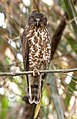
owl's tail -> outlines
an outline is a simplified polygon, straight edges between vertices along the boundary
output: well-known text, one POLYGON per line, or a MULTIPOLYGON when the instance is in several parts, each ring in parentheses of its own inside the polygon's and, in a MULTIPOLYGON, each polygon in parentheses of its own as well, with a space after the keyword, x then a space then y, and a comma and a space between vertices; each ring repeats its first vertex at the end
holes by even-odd
POLYGON ((29 92, 28 90, 29 97, 29 101, 31 104, 34 103, 36 104, 39 103, 41 95, 41 80, 40 76, 34 76, 30 75, 28 78, 29 83, 28 81, 29 85, 29 92))

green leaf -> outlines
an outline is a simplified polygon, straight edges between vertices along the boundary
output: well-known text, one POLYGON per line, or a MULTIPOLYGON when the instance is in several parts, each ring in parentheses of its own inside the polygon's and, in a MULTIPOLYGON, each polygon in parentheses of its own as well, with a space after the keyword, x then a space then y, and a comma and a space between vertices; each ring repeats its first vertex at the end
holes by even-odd
POLYGON ((1 116, 0 117, 1 119, 5 119, 7 111, 8 111, 8 99, 6 97, 2 97, 2 103, 1 101, 2 107, 1 116))

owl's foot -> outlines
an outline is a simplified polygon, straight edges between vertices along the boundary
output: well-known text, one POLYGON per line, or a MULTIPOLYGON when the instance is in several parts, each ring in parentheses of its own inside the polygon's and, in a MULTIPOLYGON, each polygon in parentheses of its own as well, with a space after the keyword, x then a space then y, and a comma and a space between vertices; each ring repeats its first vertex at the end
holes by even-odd
POLYGON ((35 69, 33 71, 33 76, 37 76, 41 74, 40 73, 39 70, 35 69))

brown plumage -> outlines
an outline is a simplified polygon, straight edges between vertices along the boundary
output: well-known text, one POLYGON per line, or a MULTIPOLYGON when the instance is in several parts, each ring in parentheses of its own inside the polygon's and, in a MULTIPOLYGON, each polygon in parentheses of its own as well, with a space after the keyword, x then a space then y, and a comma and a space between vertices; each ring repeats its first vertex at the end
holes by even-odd
POLYGON ((23 61, 25 70, 33 71, 34 73, 27 76, 28 88, 29 101, 32 105, 32 103, 36 103, 36 105, 39 101, 41 96, 41 82, 44 74, 40 74, 39 71, 40 70, 44 70, 48 68, 48 65, 50 61, 51 45, 50 47, 51 43, 50 38, 48 32, 47 27, 46 29, 47 20, 46 16, 44 14, 36 12, 34 12, 29 16, 28 21, 28 23, 25 28, 23 33, 22 40, 22 45, 23 61))

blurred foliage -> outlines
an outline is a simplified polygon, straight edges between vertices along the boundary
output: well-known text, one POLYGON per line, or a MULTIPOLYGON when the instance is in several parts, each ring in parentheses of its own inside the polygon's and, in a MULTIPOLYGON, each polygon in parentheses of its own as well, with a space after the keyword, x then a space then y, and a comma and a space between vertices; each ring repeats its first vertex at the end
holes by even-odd
MULTIPOLYGON (((25 26, 27 22, 27 18, 31 11, 31 2, 30 5, 28 0, 17 0, 0 0, 0 72, 6 72, 4 71, 12 72, 10 71, 16 72, 23 71, 22 55, 21 36, 22 33, 25 26)), ((77 31, 77 21, 76 16, 77 18, 77 1, 75 0, 67 0, 70 2, 69 6, 68 8, 68 4, 66 0, 52 0, 53 2, 50 6, 45 3, 41 0, 40 1, 40 6, 39 10, 44 13, 47 16, 48 20, 48 26, 47 26, 49 30, 51 38, 55 32, 56 29, 65 10, 68 13, 69 19, 67 22, 67 25, 64 32, 63 33, 61 41, 56 52, 52 61, 53 66, 52 64, 53 69, 77 68, 77 31), (72 9, 70 13, 70 3, 71 4, 72 9)), ((25 76, 8 77, 4 76, 0 78, 0 119, 25 119, 23 116, 23 111, 25 108, 23 100, 22 102, 22 97, 23 97, 26 91, 25 87, 26 85, 26 80, 25 76)), ((58 93, 60 97, 63 111, 65 116, 65 119, 77 119, 77 72, 70 72, 72 73, 62 74, 54 74, 54 75, 56 82, 56 86, 58 90, 58 93)), ((39 115, 40 119, 57 119, 57 117, 56 113, 52 99, 52 95, 50 91, 49 85, 47 85, 47 81, 45 81, 44 84, 41 102, 41 109, 39 115)), ((51 84, 53 87, 55 86, 51 84)))

